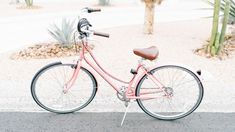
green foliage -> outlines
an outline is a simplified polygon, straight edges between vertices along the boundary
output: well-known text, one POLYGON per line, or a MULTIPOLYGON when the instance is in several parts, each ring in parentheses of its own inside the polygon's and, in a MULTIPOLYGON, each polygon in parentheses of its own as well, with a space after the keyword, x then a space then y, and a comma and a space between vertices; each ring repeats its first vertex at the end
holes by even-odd
POLYGON ((64 18, 63 20, 62 18, 61 28, 57 27, 59 26, 55 24, 51 25, 51 26, 48 30, 48 31, 52 37, 58 41, 58 42, 64 46, 70 46, 74 43, 73 40, 73 35, 75 31, 74 21, 71 21, 64 18))
MULTIPOLYGON (((219 18, 220 9, 221 1, 219 0, 215 0, 214 5, 214 11, 213 20, 213 24, 212 33, 210 41, 210 47, 212 47, 215 42, 217 31, 218 33, 219 18)), ((209 51, 211 49, 208 49, 208 53, 209 51)))
POLYGON ((231 4, 230 3, 232 2, 227 1, 225 6, 224 13, 224 17, 222 25, 221 34, 220 40, 220 44, 223 43, 224 43, 225 34, 226 34, 227 25, 229 17, 230 9, 231 4))
POLYGON ((212 46, 211 49, 211 53, 213 56, 216 55, 216 50, 215 46, 212 46))
MULTIPOLYGON (((229 23, 234 23, 235 21, 235 0, 225 0, 221 0, 220 8, 222 12, 223 11, 224 13, 226 6, 225 8, 226 4, 226 1, 229 2, 230 2, 230 7, 229 10, 230 8, 229 15, 229 21, 232 21, 229 23)), ((214 4, 216 3, 212 2, 212 0, 203 0, 209 4, 209 5, 214 6, 214 4)))
POLYGON ((29 7, 33 6, 33 0, 25 0, 26 5, 29 7))
POLYGON ((227 26, 228 21, 230 12, 230 6, 231 0, 224 0, 225 4, 225 5, 222 4, 220 0, 215 0, 214 3, 214 8, 213 23, 212 34, 211 36, 210 43, 207 48, 207 52, 214 56, 214 55, 218 55, 220 52, 220 50, 223 45, 225 38, 225 37, 227 26), (219 33, 219 15, 221 9, 221 5, 225 6, 224 7, 223 12, 224 10, 224 16, 221 30, 219 33))
POLYGON ((217 32, 215 42, 213 46, 214 48, 215 46, 216 52, 215 52, 217 55, 218 47, 219 49, 221 42, 220 44, 220 39, 221 35, 222 34, 218 33, 217 32))

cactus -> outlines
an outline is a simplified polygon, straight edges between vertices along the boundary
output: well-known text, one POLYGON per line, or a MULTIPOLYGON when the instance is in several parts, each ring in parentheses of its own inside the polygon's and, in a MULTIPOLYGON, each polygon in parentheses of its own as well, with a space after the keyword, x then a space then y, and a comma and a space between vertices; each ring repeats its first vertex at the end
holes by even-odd
POLYGON ((221 34, 218 32, 216 35, 216 40, 215 38, 214 45, 211 47, 210 52, 212 56, 218 55, 217 54, 218 48, 220 44, 220 40, 221 34))
POLYGON ((218 33, 219 18, 220 9, 221 1, 219 0, 215 0, 214 4, 214 8, 213 23, 212 34, 211 36, 210 43, 207 48, 207 52, 210 52, 213 45, 214 45, 216 37, 217 31, 218 33))
POLYGON ((27 7, 31 7, 33 4, 33 0, 25 0, 25 2, 27 6, 27 7))
POLYGON ((225 40, 226 31, 229 17, 230 13, 230 10, 231 0, 222 0, 226 3, 224 4, 220 2, 222 1, 218 0, 215 0, 214 5, 214 9, 213 24, 212 33, 211 37, 210 42, 207 47, 206 51, 212 55, 214 56, 219 54, 220 52, 221 47, 223 47, 223 44, 225 40), (221 6, 223 6, 224 15, 223 20, 222 27, 220 32, 218 32, 219 24, 219 18, 221 6))
POLYGON ((211 51, 210 51, 213 56, 216 54, 216 50, 215 46, 212 46, 211 49, 211 51))
POLYGON ((226 3, 224 13, 223 25, 222 26, 220 38, 219 44, 220 44, 218 48, 217 49, 217 55, 219 53, 222 45, 223 45, 225 38, 225 37, 227 26, 228 21, 229 17, 230 7, 230 1, 226 0, 226 3))
POLYGON ((221 34, 218 32, 216 35, 216 37, 214 45, 212 46, 211 53, 213 56, 217 55, 218 52, 217 52, 220 46, 220 40, 221 34))

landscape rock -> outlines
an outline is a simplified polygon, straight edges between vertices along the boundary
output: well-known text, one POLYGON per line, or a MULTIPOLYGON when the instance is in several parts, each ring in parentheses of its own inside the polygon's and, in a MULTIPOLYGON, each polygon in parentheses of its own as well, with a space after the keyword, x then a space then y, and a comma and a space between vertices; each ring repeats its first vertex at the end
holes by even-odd
MULTIPOLYGON (((81 48, 81 44, 80 46, 79 44, 75 46, 76 45, 67 46, 63 46, 60 44, 55 43, 52 43, 48 44, 37 44, 33 46, 31 46, 27 48, 17 52, 18 53, 14 53, 11 55, 11 59, 15 60, 22 59, 45 59, 49 58, 62 57, 75 56, 79 55, 79 52, 81 48)), ((89 48, 92 49, 94 48, 94 45, 90 45, 89 48)))

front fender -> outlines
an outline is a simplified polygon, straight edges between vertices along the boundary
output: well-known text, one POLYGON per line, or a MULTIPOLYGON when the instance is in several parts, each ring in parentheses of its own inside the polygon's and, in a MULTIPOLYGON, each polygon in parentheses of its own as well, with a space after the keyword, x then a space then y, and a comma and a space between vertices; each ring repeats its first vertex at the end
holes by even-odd
MULTIPOLYGON (((92 69, 86 66, 81 64, 81 67, 86 70, 93 75, 94 78, 96 82, 97 90, 99 86, 99 85, 97 81, 97 79, 96 75, 92 69)), ((71 64, 71 61, 70 62, 68 61, 60 61, 62 62, 58 62, 56 63, 67 64, 71 64)), ((78 64, 74 61, 72 64, 76 65, 78 64)))

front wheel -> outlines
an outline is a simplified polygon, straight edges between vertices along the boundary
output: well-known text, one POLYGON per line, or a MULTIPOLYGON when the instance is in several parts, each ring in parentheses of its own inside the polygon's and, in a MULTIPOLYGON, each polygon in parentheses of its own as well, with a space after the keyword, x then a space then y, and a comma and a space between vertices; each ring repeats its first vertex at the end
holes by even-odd
POLYGON ((44 109, 51 112, 63 114, 68 113, 74 112, 81 109, 85 107, 92 101, 95 96, 97 89, 97 84, 96 80, 92 74, 87 70, 86 69, 81 67, 79 71, 78 76, 73 86, 65 93, 64 90, 66 84, 71 78, 76 68, 76 65, 72 64, 53 63, 41 69, 34 77, 31 84, 31 93, 33 98, 38 105, 44 109))
POLYGON ((197 76, 191 71, 183 67, 172 65, 168 65, 164 66, 158 67, 149 72, 150 76, 146 75, 142 77, 137 86, 136 91, 136 96, 145 96, 145 98, 137 99, 138 104, 143 111, 149 115, 155 118, 163 120, 173 120, 177 119, 182 118, 192 113, 198 107, 202 100, 203 96, 203 86, 201 82, 197 76), (161 85, 163 86, 157 86, 157 84, 161 85))

